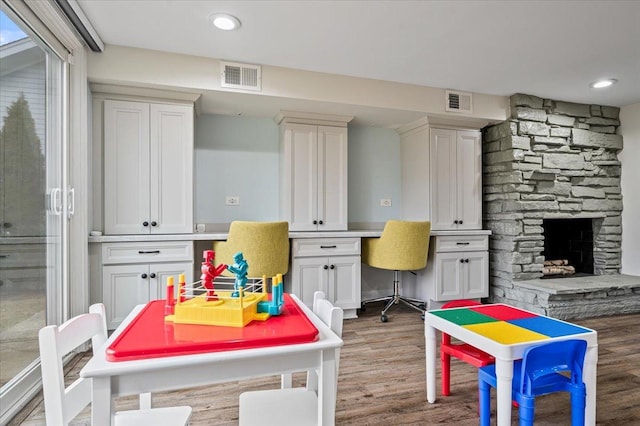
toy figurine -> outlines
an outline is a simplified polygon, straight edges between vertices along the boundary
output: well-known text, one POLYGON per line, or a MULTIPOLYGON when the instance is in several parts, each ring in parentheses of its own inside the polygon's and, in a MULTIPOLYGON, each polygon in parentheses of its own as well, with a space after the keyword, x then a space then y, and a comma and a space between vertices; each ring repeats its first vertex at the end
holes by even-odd
POLYGON ((215 295, 213 280, 228 268, 226 264, 222 264, 217 267, 214 266, 215 252, 212 250, 207 250, 203 251, 203 260, 201 270, 202 273, 201 278, 202 285, 207 289, 207 294, 206 301, 218 300, 216 293, 215 295))
POLYGON ((247 280, 248 265, 246 261, 243 257, 242 252, 237 252, 233 257, 234 261, 234 265, 229 265, 225 268, 236 275, 234 286, 234 292, 232 293, 232 297, 239 297, 240 293, 240 290, 244 290, 247 280))

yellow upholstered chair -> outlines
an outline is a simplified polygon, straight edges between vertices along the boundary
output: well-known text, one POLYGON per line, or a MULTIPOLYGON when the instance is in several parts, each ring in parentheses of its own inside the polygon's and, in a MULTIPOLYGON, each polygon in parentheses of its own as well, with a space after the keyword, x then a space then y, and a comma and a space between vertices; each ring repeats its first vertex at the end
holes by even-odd
POLYGON ((380 238, 366 238, 362 240, 362 263, 379 269, 394 270, 394 290, 392 295, 368 300, 362 302, 363 311, 367 303, 382 301, 387 302, 381 314, 381 322, 387 322, 387 311, 395 304, 401 302, 419 311, 424 314, 425 302, 417 299, 402 296, 399 292, 399 271, 412 271, 422 269, 426 266, 431 225, 429 221, 418 222, 390 220, 386 223, 380 238))
MULTIPOLYGON (((215 255, 215 266, 222 264, 233 264, 233 255, 241 251, 248 265, 247 278, 260 278, 264 275, 270 278, 278 274, 287 274, 289 265, 289 254, 290 248, 288 232, 288 222, 261 222, 233 221, 230 226, 227 241, 213 241, 213 248, 215 255)), ((234 275, 226 271, 224 275, 234 275)))

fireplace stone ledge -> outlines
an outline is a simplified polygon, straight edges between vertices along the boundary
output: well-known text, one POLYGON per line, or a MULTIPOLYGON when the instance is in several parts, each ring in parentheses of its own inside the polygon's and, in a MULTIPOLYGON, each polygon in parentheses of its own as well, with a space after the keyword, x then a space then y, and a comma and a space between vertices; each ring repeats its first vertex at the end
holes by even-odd
POLYGON ((559 319, 577 319, 611 315, 627 314, 640 312, 640 276, 634 276, 622 274, 611 274, 586 277, 539 279, 512 282, 512 287, 494 286, 490 300, 494 303, 505 303, 559 319))

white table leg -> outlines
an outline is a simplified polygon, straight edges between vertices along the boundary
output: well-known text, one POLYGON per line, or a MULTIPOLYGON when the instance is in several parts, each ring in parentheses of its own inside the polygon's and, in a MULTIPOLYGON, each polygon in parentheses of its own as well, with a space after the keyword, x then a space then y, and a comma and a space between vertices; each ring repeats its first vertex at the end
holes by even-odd
POLYGON ((149 391, 148 393, 143 393, 139 395, 139 408, 142 409, 151 409, 152 405, 152 395, 149 391))
POLYGON ((511 426, 511 412, 512 390, 513 366, 513 361, 511 360, 496 359, 497 393, 497 426, 511 426))
POLYGON ((321 355, 322 359, 319 375, 318 386, 318 425, 335 426, 335 413, 337 394, 336 362, 334 349, 322 351, 321 355))
POLYGON ((110 377, 95 377, 91 379, 92 381, 92 426, 110 426, 113 422, 114 411, 113 408, 113 402, 111 396, 111 384, 110 377))
POLYGON ((598 347, 596 344, 596 346, 588 347, 585 356, 583 378, 586 388, 585 425, 594 426, 596 423, 596 395, 597 373, 598 347))
POLYGON ((427 401, 430 403, 434 403, 436 399, 436 329, 426 324, 425 325, 425 340, 426 362, 426 383, 427 401))

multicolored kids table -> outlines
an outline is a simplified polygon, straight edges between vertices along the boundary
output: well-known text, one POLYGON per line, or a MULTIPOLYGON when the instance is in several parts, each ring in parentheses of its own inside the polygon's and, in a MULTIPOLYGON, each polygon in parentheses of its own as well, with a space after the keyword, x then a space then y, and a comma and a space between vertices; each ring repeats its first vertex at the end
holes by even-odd
MULTIPOLYGON (((532 345, 562 340, 579 339, 587 341, 587 351, 585 359, 583 379, 587 390, 587 401, 585 417, 585 425, 595 425, 596 402, 596 367, 598 356, 597 332, 593 330, 503 304, 491 304, 478 306, 428 311, 425 316, 426 383, 428 403, 434 403, 436 398, 436 329, 474 346, 496 357, 497 391, 497 416, 498 426, 511 425, 511 395, 514 360, 521 359, 526 348, 532 345)), ((472 396, 477 399, 477 393, 472 396)))

